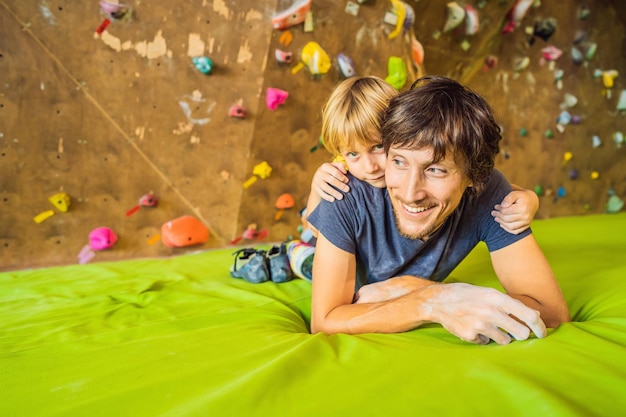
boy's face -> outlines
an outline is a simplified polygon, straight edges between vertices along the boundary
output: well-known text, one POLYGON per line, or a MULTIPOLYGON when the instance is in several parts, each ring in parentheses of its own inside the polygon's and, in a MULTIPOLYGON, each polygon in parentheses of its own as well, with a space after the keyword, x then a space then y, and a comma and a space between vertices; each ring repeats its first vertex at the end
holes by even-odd
POLYGON ((447 157, 436 163, 432 163, 432 149, 411 150, 407 149, 391 148, 389 152, 386 173, 387 187, 394 212, 397 227, 403 236, 413 239, 427 239, 439 228, 458 206, 467 187, 471 186, 471 182, 463 173, 452 157, 447 157))
POLYGON ((350 149, 341 149, 341 153, 348 167, 349 172, 358 179, 368 183, 373 186, 379 188, 383 188, 386 186, 385 181, 385 175, 386 155, 382 143, 374 145, 364 145, 356 142, 350 149))

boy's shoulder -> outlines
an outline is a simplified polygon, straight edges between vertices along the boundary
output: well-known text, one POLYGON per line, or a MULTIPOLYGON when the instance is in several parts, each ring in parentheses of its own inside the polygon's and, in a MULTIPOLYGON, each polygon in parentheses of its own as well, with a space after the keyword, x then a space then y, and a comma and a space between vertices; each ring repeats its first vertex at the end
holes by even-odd
POLYGON ((349 180, 348 185, 351 190, 344 194, 344 200, 348 202, 354 202, 356 207, 363 206, 364 202, 369 206, 375 205, 378 202, 384 200, 386 193, 386 188, 377 188, 366 182, 358 179, 352 175, 348 173, 347 176, 349 180))

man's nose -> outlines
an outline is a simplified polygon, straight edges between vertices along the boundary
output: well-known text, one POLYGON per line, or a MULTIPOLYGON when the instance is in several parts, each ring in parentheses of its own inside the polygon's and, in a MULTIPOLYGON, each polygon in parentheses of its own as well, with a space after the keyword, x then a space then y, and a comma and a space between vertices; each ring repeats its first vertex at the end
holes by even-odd
POLYGON ((416 201, 420 201, 426 198, 428 194, 426 188, 426 178, 423 171, 418 169, 412 169, 402 185, 403 193, 403 199, 408 202, 416 201))

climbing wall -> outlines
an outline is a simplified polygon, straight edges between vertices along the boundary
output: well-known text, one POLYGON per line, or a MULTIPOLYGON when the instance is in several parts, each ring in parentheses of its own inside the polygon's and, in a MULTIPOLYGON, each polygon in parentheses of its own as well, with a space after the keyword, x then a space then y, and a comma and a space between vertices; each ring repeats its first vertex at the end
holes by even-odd
POLYGON ((389 57, 400 56, 406 61, 409 81, 418 73, 448 75, 466 84, 487 98, 494 108, 503 129, 502 151, 496 165, 514 182, 529 189, 536 189, 541 196, 538 218, 605 212, 611 194, 618 199, 626 197, 626 150, 619 138, 626 132, 626 112, 617 110, 618 99, 626 84, 623 79, 626 74, 626 3, 605 1, 586 2, 554 1, 533 5, 520 18, 509 33, 503 34, 503 28, 510 24, 509 13, 521 1, 469 1, 477 15, 476 33, 468 34, 468 17, 457 27, 445 30, 449 14, 446 1, 408 1, 415 14, 413 33, 424 49, 424 59, 419 69, 412 65, 411 43, 407 34, 389 39, 396 26, 386 22, 393 2, 369 1, 351 8, 356 2, 315 1, 312 8, 315 19, 315 30, 306 33, 303 24, 291 29, 294 39, 287 48, 281 41, 282 31, 273 31, 263 87, 279 87, 291 93, 284 105, 275 111, 260 109, 251 147, 250 172, 255 164, 266 161, 275 168, 270 178, 256 183, 243 193, 238 226, 243 229, 252 223, 279 239, 293 232, 298 213, 293 210, 276 222, 273 204, 282 192, 294 193, 301 208, 305 204, 312 174, 319 164, 328 160, 329 155, 319 150, 312 153, 320 132, 320 108, 341 77, 336 61, 339 52, 351 56, 359 73, 387 77, 389 57), (333 69, 322 78, 304 70, 293 75, 294 65, 280 64, 271 56, 276 49, 292 51, 296 57, 308 42, 317 42, 335 59, 333 69), (557 24, 547 40, 533 34, 535 22, 543 23, 549 20, 557 24), (549 47, 557 48, 562 55, 549 61, 541 51, 549 47), (571 51, 575 47, 584 57, 582 62, 574 62, 571 51), (565 110, 573 119, 569 124, 557 119, 565 110), (614 83, 609 89, 603 84, 603 74, 614 83), (594 44, 596 53, 589 52, 594 44))
POLYGON ((312 1, 310 20, 282 30, 272 29, 272 16, 289 8, 294 1, 128 1, 123 17, 106 15, 97 2, 0 0, 0 269, 16 269, 73 263, 172 255, 234 244, 254 245, 266 233, 265 241, 279 241, 298 236, 298 210, 304 206, 314 170, 330 157, 319 147, 320 109, 334 86, 343 78, 336 61, 339 52, 353 58, 357 73, 387 77, 389 57, 400 57, 407 66, 408 84, 419 73, 450 75, 473 88, 491 101, 504 131, 503 151, 496 164, 515 183, 542 192, 539 218, 604 212, 610 195, 626 197, 626 177, 619 133, 626 130, 624 111, 617 110, 626 72, 626 7, 620 0, 556 1, 537 3, 521 14, 510 34, 501 32, 516 1, 477 0, 461 4, 474 6, 478 18, 477 33, 467 33, 467 17, 459 26, 446 31, 447 1, 408 1, 416 16, 411 30, 424 49, 424 59, 419 69, 413 65, 408 32, 391 39, 396 12, 388 1, 312 1), (202 244, 173 249, 161 241, 162 226, 182 216, 195 216, 210 232, 209 240, 202 244), (314 41, 329 54, 332 65, 329 73, 318 75, 300 64, 301 51, 314 41), (87 246, 91 230, 108 226, 119 238, 111 250, 93 251, 87 246), (267 88, 277 88, 289 93, 284 102, 272 110, 266 104, 267 88), (532 35, 535 22, 556 21, 556 30, 546 39, 532 35), (292 194, 296 206, 279 213, 274 203, 283 192, 292 194), (192 58, 208 57, 214 65, 209 75, 198 70, 192 58), (151 194, 159 206, 136 208, 141 197, 151 194), (65 213, 48 200, 59 201, 59 194, 72 202, 65 213), (278 49, 293 55, 291 63, 279 63, 274 52, 278 49), (233 104, 245 108, 246 118, 228 116, 233 104), (272 169, 261 176, 252 173, 263 161, 272 169), (554 53, 542 59, 542 50, 551 45, 563 53, 554 53), (261 234, 240 238, 252 224, 261 234), (578 63, 572 58, 573 47, 583 55, 578 63))
POLYGON ((97 1, 1 1, 0 13, 1 117, 1 182, 0 265, 4 268, 23 268, 77 262, 79 253, 86 262, 89 257, 83 250, 93 229, 107 226, 119 236, 114 249, 96 252, 91 261, 150 256, 163 256, 224 245, 228 236, 235 234, 238 208, 261 87, 271 31, 266 26, 276 6, 274 1, 257 1, 235 8, 223 2, 130 2, 132 11, 119 21, 103 14, 97 1), (162 224, 189 214, 203 222, 212 233, 206 244, 191 248, 169 248, 159 240, 162 224), (215 68, 208 76, 195 69, 194 56, 210 56, 215 68), (72 200, 68 212, 58 211, 47 199, 61 192, 72 200), (156 208, 144 207, 130 216, 125 215, 149 192, 160 202, 156 208), (251 116, 247 121, 227 116, 230 107, 236 103, 246 107, 251 116), (38 224, 32 218, 51 209, 54 215, 38 224), (102 31, 106 18, 112 23, 102 31))

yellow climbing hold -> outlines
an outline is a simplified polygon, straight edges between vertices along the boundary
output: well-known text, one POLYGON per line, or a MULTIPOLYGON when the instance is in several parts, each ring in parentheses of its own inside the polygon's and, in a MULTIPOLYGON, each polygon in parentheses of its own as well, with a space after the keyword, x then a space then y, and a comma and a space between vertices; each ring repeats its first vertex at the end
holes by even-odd
POLYGON ((54 211, 51 210, 47 210, 39 214, 32 219, 38 224, 42 223, 44 221, 55 214, 54 211))
POLYGON ((64 192, 60 192, 48 198, 48 199, 59 211, 63 212, 67 212, 71 203, 69 195, 64 192))

